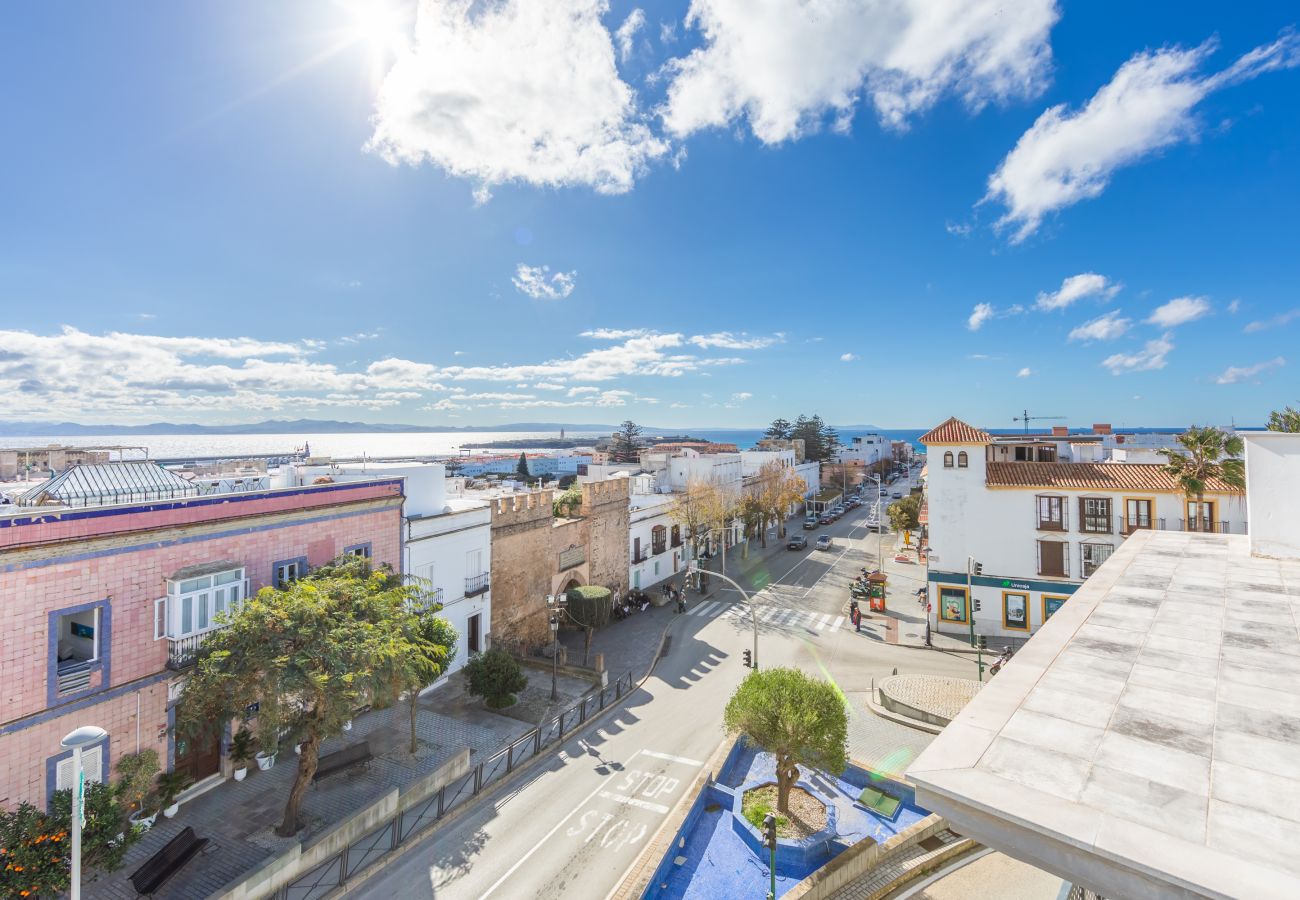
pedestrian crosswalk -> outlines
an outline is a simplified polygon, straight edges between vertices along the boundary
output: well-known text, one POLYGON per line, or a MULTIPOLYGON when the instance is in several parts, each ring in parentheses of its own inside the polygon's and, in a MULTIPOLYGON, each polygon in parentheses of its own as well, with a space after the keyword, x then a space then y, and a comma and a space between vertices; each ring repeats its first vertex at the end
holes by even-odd
MULTIPOLYGON (((848 624, 846 618, 840 615, 758 603, 757 608, 757 617, 760 623, 783 627, 801 627, 809 630, 830 633, 848 624)), ((686 615, 711 619, 726 618, 745 624, 751 622, 751 608, 749 604, 718 601, 707 601, 687 609, 686 615)))

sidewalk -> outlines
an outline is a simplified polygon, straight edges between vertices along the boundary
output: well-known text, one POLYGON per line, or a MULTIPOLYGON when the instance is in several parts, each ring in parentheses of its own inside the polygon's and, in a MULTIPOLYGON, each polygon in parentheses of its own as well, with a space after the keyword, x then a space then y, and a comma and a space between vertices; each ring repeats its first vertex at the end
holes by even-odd
MULTIPOLYGON (((464 693, 463 679, 458 673, 420 699, 417 723, 417 753, 409 754, 409 708, 405 703, 357 716, 353 729, 323 743, 321 755, 368 740, 374 758, 363 771, 351 771, 326 778, 306 792, 300 815, 305 827, 292 839, 279 838, 273 831, 281 819, 298 761, 291 746, 282 748, 274 767, 265 773, 253 766, 244 782, 227 781, 183 804, 178 815, 170 821, 160 816, 154 827, 128 852, 122 868, 84 886, 85 897, 130 900, 137 897, 128 876, 188 825, 210 845, 154 895, 167 900, 202 900, 296 841, 307 843, 361 807, 434 771, 465 747, 471 751, 471 766, 535 727, 544 709, 549 708, 550 678, 530 670, 528 687, 520 695, 520 703, 505 714, 494 713, 464 693)), ((560 676, 561 708, 592 689, 590 681, 560 676)))

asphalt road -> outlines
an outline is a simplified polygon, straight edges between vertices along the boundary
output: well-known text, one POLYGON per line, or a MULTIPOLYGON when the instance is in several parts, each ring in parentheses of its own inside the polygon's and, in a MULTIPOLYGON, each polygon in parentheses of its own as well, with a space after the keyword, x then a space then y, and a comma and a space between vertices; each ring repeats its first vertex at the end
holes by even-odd
MULTIPOLYGON (((669 648, 650 678, 609 718, 571 739, 525 782, 423 842, 352 893, 366 898, 565 898, 601 900, 609 895, 723 739, 720 713, 746 672, 740 652, 753 646, 752 620, 738 592, 729 589, 674 621, 669 648)), ((866 536, 864 506, 823 531, 837 536, 834 550, 775 553, 746 579, 758 591, 754 600, 763 616, 759 624, 760 666, 794 665, 862 691, 871 677, 887 674, 895 667, 970 676, 971 664, 964 658, 897 647, 855 632, 842 617, 848 582, 864 562, 867 543, 874 553, 875 536, 866 536)))

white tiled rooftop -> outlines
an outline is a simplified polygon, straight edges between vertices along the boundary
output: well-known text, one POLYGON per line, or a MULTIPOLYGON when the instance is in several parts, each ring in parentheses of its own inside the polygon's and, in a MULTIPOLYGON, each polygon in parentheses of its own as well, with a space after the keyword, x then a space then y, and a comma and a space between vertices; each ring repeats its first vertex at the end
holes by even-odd
POLYGON ((1252 557, 1245 537, 1147 531, 1132 535, 919 757, 908 771, 922 805, 949 817, 956 830, 1117 900, 1144 897, 1300 897, 1300 563, 1252 557))

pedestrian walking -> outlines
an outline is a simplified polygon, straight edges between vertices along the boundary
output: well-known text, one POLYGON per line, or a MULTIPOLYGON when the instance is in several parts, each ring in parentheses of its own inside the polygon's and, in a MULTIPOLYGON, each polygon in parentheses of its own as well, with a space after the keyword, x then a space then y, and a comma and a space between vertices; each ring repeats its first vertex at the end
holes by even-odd
POLYGON ((850 611, 850 618, 854 625, 856 632, 860 633, 861 613, 859 605, 856 599, 851 600, 850 611))
POLYGON ((685 586, 677 593, 677 604, 679 613, 685 613, 687 608, 686 601, 687 600, 685 586))

